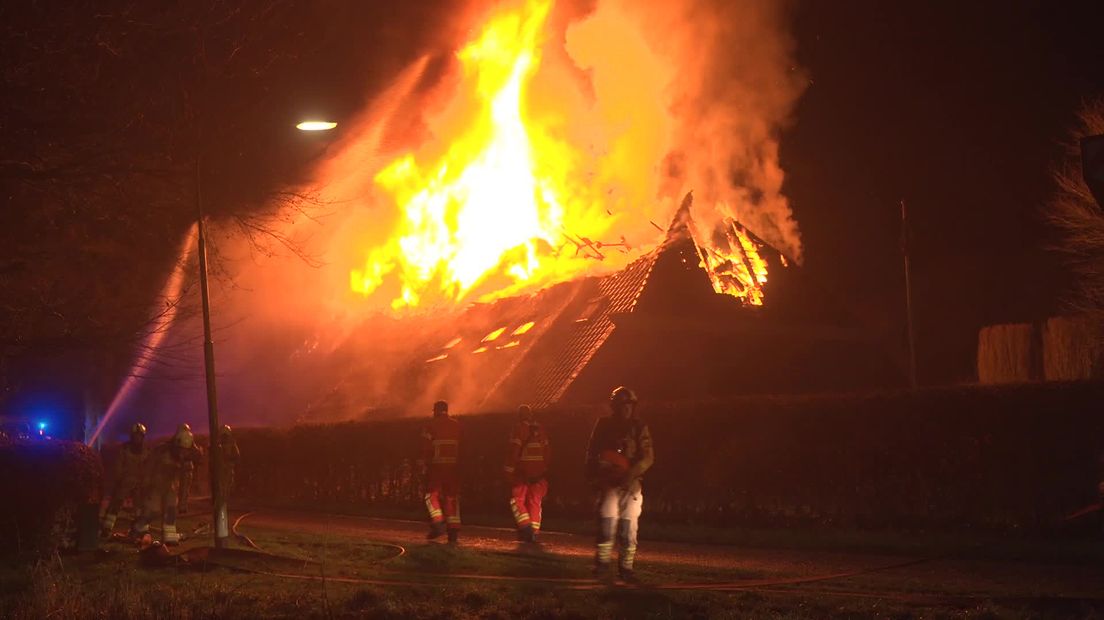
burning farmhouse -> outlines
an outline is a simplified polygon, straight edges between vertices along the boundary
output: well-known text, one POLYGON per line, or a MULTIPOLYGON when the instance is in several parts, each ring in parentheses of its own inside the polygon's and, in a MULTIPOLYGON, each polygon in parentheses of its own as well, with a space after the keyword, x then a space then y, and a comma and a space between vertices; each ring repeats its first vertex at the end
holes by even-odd
MULTIPOLYGON (((388 302, 392 317, 367 321, 341 345, 338 358, 344 360, 324 375, 331 386, 306 417, 323 418, 379 408, 422 409, 436 398, 448 398, 465 411, 497 409, 524 402, 542 406, 600 399, 613 384, 637 384, 650 399, 687 399, 739 394, 829 391, 889 384, 886 361, 869 337, 800 276, 800 239, 782 191, 776 137, 762 128, 778 124, 801 89, 776 76, 752 85, 744 74, 717 65, 726 44, 717 33, 698 32, 687 15, 607 0, 585 17, 559 15, 551 0, 529 0, 488 16, 480 33, 435 71, 425 58, 400 78, 339 155, 320 170, 321 182, 337 196, 365 196, 391 214, 374 218, 361 265, 351 270, 350 288, 369 302, 388 302), (429 110, 414 141, 385 136, 391 127, 408 127, 411 101, 429 110), (365 183, 361 151, 391 152, 365 183), (427 87, 427 74, 452 76, 427 87), (719 93, 709 79, 729 87, 719 93)), ((784 51, 763 51, 764 75, 787 71, 784 51)), ((770 17, 755 15, 765 21, 755 37, 770 39, 770 17)))

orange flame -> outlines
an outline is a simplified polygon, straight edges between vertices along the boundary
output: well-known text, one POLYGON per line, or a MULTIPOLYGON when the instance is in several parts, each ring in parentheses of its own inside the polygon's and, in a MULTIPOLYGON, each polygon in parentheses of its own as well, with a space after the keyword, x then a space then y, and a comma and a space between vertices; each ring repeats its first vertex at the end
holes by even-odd
POLYGON ((760 247, 738 223, 730 220, 722 229, 715 231, 714 238, 716 242, 710 246, 698 245, 703 267, 709 275, 714 289, 717 293, 731 295, 750 305, 763 305, 764 293, 768 271, 766 260, 760 254, 760 247), (724 237, 717 241, 717 236, 724 237))
MULTIPOLYGON (((675 70, 648 48, 647 40, 614 9, 600 10, 584 25, 567 33, 565 49, 577 66, 565 70, 558 65, 542 73, 542 82, 533 83, 542 67, 552 0, 524 0, 521 5, 491 17, 479 36, 456 53, 460 76, 448 108, 448 126, 420 150, 403 153, 374 175, 374 182, 398 208, 399 220, 385 241, 368 252, 363 267, 350 272, 351 290, 365 296, 388 295, 393 309, 453 303, 472 299, 485 301, 566 280, 592 269, 597 260, 612 269, 628 262, 629 257, 660 240, 648 222, 665 217, 655 203, 671 124, 664 92, 675 70), (578 70, 597 73, 589 94, 578 86, 578 70), (615 223, 636 228, 619 230, 610 244, 615 223), (631 222, 616 214, 632 209, 631 222)), ((727 247, 698 246, 717 292, 734 295, 747 303, 761 304, 767 268, 754 241, 738 228, 723 224, 727 247)))
POLYGON ((393 271, 398 273, 402 289, 391 305, 396 308, 418 305, 427 296, 461 301, 476 291, 494 297, 528 283, 547 281, 578 270, 587 257, 563 252, 566 231, 592 236, 605 231, 609 224, 578 203, 580 197, 566 186, 573 162, 573 150, 551 136, 526 110, 526 86, 540 62, 541 31, 551 6, 551 0, 533 0, 522 11, 504 14, 490 21, 481 37, 458 52, 465 83, 474 89, 478 109, 464 133, 452 141, 443 157, 430 165, 421 165, 413 154, 405 154, 377 174, 376 183, 392 195, 403 212, 397 235, 369 255, 364 269, 352 272, 352 290, 370 296, 393 271))

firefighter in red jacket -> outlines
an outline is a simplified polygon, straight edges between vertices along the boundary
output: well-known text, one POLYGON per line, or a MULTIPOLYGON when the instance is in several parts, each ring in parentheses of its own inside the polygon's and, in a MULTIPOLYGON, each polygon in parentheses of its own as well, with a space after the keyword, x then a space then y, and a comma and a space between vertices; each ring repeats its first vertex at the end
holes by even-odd
POLYGON ((427 538, 432 540, 447 532, 449 543, 457 542, 460 526, 458 461, 460 446, 460 424, 448 415, 448 404, 444 400, 433 404, 433 419, 423 430, 421 456, 418 462, 425 481, 425 499, 430 521, 430 531, 427 538))
POLYGON ((599 521, 595 562, 595 575, 602 578, 609 575, 615 534, 619 548, 619 574, 624 581, 635 582, 634 563, 637 546, 638 519, 641 513, 643 501, 642 477, 655 461, 651 435, 647 425, 634 415, 638 399, 633 391, 619 386, 610 395, 611 415, 598 419, 587 446, 586 476, 598 492, 598 513, 599 521))
POLYGON ((542 502, 548 488, 547 473, 550 454, 548 437, 543 427, 534 420, 532 410, 527 404, 518 408, 518 420, 513 429, 509 440, 504 470, 511 487, 510 507, 518 529, 518 541, 535 542, 541 526, 542 502))
POLYGON ((131 428, 129 441, 121 446, 113 468, 113 486, 109 503, 103 518, 101 535, 107 537, 111 535, 117 519, 118 512, 127 498, 131 498, 135 515, 139 514, 143 502, 142 487, 144 468, 149 451, 144 442, 147 430, 144 424, 137 423, 131 428))

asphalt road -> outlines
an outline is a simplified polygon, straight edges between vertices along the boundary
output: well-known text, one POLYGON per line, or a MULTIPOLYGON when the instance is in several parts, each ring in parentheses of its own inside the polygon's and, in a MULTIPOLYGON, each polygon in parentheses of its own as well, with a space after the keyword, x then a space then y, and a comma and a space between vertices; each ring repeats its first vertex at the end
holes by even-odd
MULTIPOLYGON (((776 587, 823 593, 894 598, 927 597, 948 600, 1001 599, 1067 599, 1104 603, 1104 566, 1081 563, 988 560, 958 557, 928 557, 846 552, 751 548, 721 545, 660 542, 642 539, 637 557, 638 566, 659 565, 712 568, 730 573, 755 575, 719 589, 766 589, 776 587)), ((425 540, 426 526, 423 522, 278 510, 260 510, 247 514, 238 528, 247 535, 251 528, 360 537, 366 540, 410 546, 432 544, 425 540)), ((492 552, 523 552, 510 529, 465 525, 461 537, 461 546, 492 552)), ((542 532, 542 551, 575 559, 588 565, 594 549, 591 537, 568 533, 542 532)), ((683 588, 688 584, 666 584, 683 588)))

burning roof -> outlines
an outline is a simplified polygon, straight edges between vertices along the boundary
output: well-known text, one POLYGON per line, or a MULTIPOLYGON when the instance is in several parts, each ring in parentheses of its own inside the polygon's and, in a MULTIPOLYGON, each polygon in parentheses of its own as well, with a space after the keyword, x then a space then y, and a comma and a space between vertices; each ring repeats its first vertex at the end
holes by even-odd
MULTIPOLYGON (((402 401, 414 408, 442 397, 456 402, 460 411, 501 409, 523 402, 542 408, 572 398, 579 379, 592 372, 618 332, 638 332, 643 324, 647 339, 682 338, 668 325, 660 329, 648 329, 649 322, 674 320, 676 332, 694 324, 723 332, 732 321, 757 315, 770 300, 766 272, 781 273, 787 270, 785 257, 734 222, 729 223, 734 238, 745 240, 732 256, 721 259, 718 253, 707 255, 693 233, 691 197, 687 196, 660 246, 629 263, 625 268, 607 275, 586 277, 554 285, 539 292, 474 304, 453 317, 435 322, 433 328, 426 328, 417 342, 410 342, 404 373, 411 380, 402 401)), ((601 371, 596 383, 619 382, 615 371, 601 371)), ((414 323, 427 319, 408 316, 403 322, 414 323)), ((346 390, 360 382, 346 381, 346 390)))

